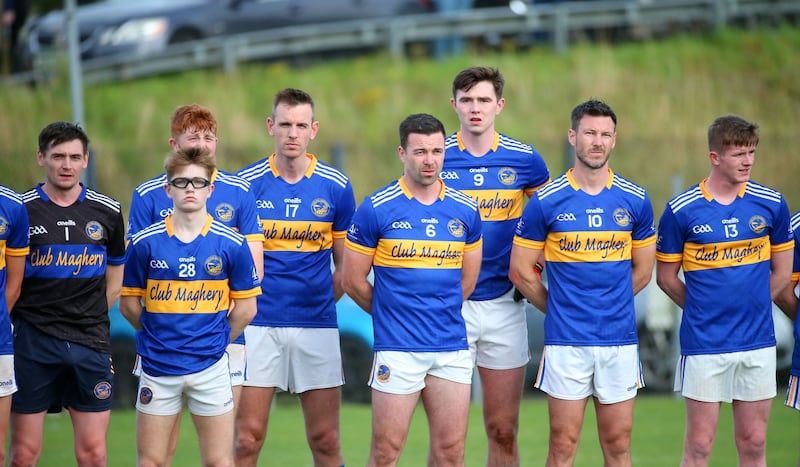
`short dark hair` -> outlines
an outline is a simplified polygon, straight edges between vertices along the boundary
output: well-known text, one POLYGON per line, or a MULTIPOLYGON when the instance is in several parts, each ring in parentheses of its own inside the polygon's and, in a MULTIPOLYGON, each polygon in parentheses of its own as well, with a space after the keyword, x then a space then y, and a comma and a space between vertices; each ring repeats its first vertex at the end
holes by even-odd
POLYGON ((452 88, 453 99, 459 90, 468 91, 479 82, 488 81, 492 83, 497 99, 502 98, 505 81, 503 76, 497 68, 479 66, 475 66, 463 70, 457 74, 453 81, 452 88))
POLYGON ((445 128, 442 122, 432 115, 423 113, 409 115, 403 120, 399 126, 400 146, 405 149, 408 141, 408 136, 413 133, 417 134, 432 135, 430 134, 440 133, 446 138, 445 128))
POLYGON ((56 121, 45 126, 40 132, 38 138, 38 149, 43 155, 51 147, 65 142, 72 141, 77 139, 81 141, 83 148, 83 153, 87 153, 89 142, 88 136, 80 125, 64 121, 56 121))
POLYGON ((571 115, 571 126, 572 130, 577 130, 580 121, 585 115, 596 116, 605 116, 611 118, 616 129, 617 119, 616 114, 608 104, 600 100, 592 98, 580 104, 573 109, 571 115))
POLYGON ((283 103, 293 107, 298 105, 307 104, 311 106, 312 112, 312 119, 313 121, 314 109, 315 108, 313 98, 306 92, 302 90, 294 88, 285 88, 277 93, 274 99, 272 113, 272 118, 275 119, 275 110, 279 104, 283 103))
POLYGON ((750 122, 741 117, 729 114, 716 118, 708 128, 708 141, 709 151, 721 151, 723 147, 731 145, 736 146, 756 146, 759 141, 759 125, 753 122, 750 122))
POLYGON ((201 147, 188 146, 181 148, 166 157, 164 166, 166 175, 168 180, 172 178, 175 173, 179 170, 190 165, 197 165, 204 169, 208 178, 210 179, 216 167, 215 162, 207 148, 201 147))

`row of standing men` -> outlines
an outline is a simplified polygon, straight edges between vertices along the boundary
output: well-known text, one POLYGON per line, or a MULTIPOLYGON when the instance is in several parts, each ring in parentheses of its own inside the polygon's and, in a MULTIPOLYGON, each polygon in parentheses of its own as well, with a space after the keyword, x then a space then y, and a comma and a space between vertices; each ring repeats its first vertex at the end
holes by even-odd
MULTIPOLYGON (((78 183, 88 160, 88 139, 80 127, 60 121, 40 132, 38 159, 46 181, 21 196, 2 190, 5 295, 15 328, 5 331, 0 412, 12 417, 11 464, 36 464, 41 453, 44 413, 66 407, 74 420, 76 457, 81 466, 107 463, 105 439, 113 390, 107 310, 120 297, 120 310, 137 329, 139 392, 137 400, 137 456, 141 465, 164 465, 173 457, 184 398, 193 416, 205 465, 256 465, 266 434, 271 402, 276 390, 298 393, 306 422, 306 436, 316 466, 343 466, 339 427, 339 389, 343 382, 334 302, 345 292, 374 317, 375 346, 371 377, 373 422, 369 465, 394 465, 400 457, 414 408, 420 399, 430 422, 430 464, 463 465, 472 372, 476 366, 482 384, 488 465, 518 465, 519 408, 529 351, 523 297, 545 313, 545 349, 535 386, 547 393, 551 427, 547 465, 570 465, 574 459, 586 404, 591 396, 598 416, 600 444, 607 465, 629 465, 634 396, 642 385, 632 296, 648 284, 657 258, 657 283, 684 310, 676 387, 686 399, 687 419, 683 464, 707 465, 721 402, 733 402, 736 444, 742 464, 764 463, 768 412, 776 391, 772 299, 793 319, 797 313, 798 260, 792 276, 793 235, 787 205, 780 193, 749 180, 758 138, 757 125, 735 116, 720 116, 709 128, 710 177, 668 202, 657 231, 647 191, 607 167, 616 139, 616 115, 606 103, 592 99, 573 108, 568 138, 575 151, 574 167, 552 181, 543 159, 533 147, 496 131, 494 118, 502 112, 504 78, 496 68, 473 67, 460 71, 453 81, 451 102, 461 129, 448 137, 440 120, 426 114, 409 115, 400 125, 399 155, 404 175, 356 205, 349 178, 306 151, 319 128, 311 95, 291 87, 277 93, 266 126, 275 143, 274 153, 232 175, 216 169, 217 122, 206 107, 180 106, 171 117, 171 149, 163 174, 138 186, 133 193, 126 239, 119 202, 78 183), (546 264, 547 287, 540 275, 546 264)), ((786 405, 799 409, 800 358, 796 349, 786 405)))

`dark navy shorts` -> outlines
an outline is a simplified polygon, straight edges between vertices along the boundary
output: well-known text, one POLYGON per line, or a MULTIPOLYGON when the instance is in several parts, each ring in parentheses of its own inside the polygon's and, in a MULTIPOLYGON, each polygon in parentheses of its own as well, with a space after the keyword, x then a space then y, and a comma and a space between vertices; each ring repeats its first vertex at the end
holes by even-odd
POLYGON ((40 331, 30 323, 22 319, 17 319, 14 324, 15 373, 17 378, 18 390, 12 397, 12 411, 18 413, 59 412, 64 406, 83 412, 99 412, 111 409, 113 390, 113 368, 110 354, 100 352, 82 345, 56 338, 40 331))

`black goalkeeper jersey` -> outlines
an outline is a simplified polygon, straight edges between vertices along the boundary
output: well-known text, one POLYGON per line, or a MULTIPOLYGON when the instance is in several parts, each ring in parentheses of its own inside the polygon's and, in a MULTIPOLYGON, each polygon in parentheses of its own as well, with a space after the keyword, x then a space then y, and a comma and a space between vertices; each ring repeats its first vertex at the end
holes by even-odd
POLYGON ((107 265, 120 265, 124 263, 125 233, 120 204, 113 199, 95 191, 84 187, 79 199, 71 206, 63 207, 51 202, 40 184, 22 195, 30 220, 30 254, 27 259, 21 294, 12 312, 12 319, 22 318, 46 334, 68 341, 81 344, 101 352, 110 352, 109 324, 105 275, 107 265))

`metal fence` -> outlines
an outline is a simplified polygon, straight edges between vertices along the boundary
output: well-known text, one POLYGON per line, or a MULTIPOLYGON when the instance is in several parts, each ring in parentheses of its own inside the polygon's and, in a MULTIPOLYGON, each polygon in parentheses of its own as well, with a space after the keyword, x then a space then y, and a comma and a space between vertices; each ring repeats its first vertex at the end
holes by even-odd
MULTIPOLYGON (((132 79, 159 74, 200 68, 219 67, 231 73, 239 62, 285 58, 343 50, 383 49, 394 55, 403 55, 416 44, 423 45, 440 37, 459 36, 489 41, 500 40, 548 44, 561 53, 567 50, 570 41, 583 37, 618 37, 631 37, 667 34, 677 30, 714 28, 731 24, 748 25, 795 21, 800 13, 800 0, 614 0, 548 3, 542 4, 518 2, 516 12, 507 7, 468 10, 447 15, 437 14, 410 15, 386 19, 297 26, 201 40, 171 45, 165 51, 145 56, 116 56, 82 61, 84 83, 95 83, 132 79)), ((65 54, 54 54, 37 59, 32 72, 24 76, 17 76, 16 80, 45 81, 66 61, 65 54)))

